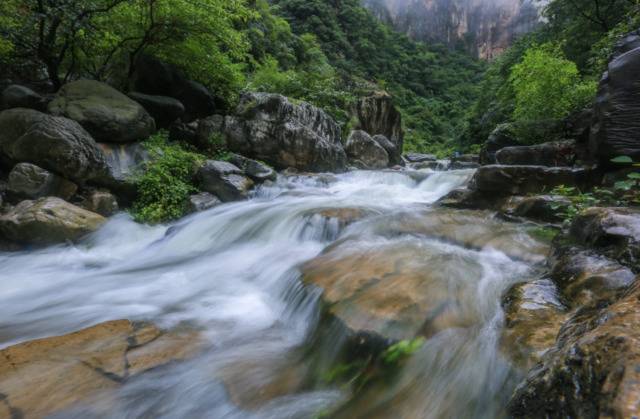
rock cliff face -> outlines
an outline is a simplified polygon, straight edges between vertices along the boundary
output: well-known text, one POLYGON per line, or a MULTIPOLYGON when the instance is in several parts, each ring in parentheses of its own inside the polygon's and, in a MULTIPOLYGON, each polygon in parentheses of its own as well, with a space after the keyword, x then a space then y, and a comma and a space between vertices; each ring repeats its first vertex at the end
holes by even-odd
POLYGON ((492 59, 501 53, 520 35, 530 31, 540 22, 540 9, 545 1, 529 0, 363 0, 365 5, 381 20, 418 41, 441 42, 453 46, 461 44, 472 53, 483 59, 492 59))

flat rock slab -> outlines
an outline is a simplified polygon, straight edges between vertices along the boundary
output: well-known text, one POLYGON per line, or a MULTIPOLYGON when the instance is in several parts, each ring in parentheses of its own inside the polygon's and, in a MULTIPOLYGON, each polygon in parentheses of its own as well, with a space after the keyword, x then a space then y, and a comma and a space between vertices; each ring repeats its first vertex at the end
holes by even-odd
POLYGON ((0 401, 0 415, 4 406, 13 415, 5 417, 40 418, 66 409, 81 401, 86 400, 98 392, 117 388, 129 378, 151 369, 173 361, 182 360, 194 355, 200 342, 195 331, 164 332, 149 323, 118 320, 103 323, 70 334, 31 341, 11 346, 0 351, 0 393, 3 397, 0 401))

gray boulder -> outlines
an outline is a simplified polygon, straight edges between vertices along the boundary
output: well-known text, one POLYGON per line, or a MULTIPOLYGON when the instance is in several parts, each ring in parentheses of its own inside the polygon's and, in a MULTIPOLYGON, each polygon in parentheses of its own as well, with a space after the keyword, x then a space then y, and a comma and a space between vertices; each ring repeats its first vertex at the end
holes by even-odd
POLYGON ((214 195, 210 193, 206 192, 202 192, 197 194, 191 195, 187 204, 188 208, 187 209, 189 213, 199 212, 208 210, 222 204, 222 201, 214 195))
POLYGON ((561 166, 566 167, 571 166, 575 163, 576 157, 576 146, 575 141, 571 141, 551 142, 529 146, 516 146, 503 148, 496 153, 496 160, 498 164, 511 165, 528 165, 551 166, 561 166))
POLYGON ((608 70, 603 76, 599 86, 594 113, 594 122, 592 126, 589 147, 590 154, 604 165, 611 165, 610 160, 619 156, 628 156, 636 161, 640 161, 640 46, 620 54, 609 63, 608 70))
POLYGON ((437 161, 437 157, 434 155, 418 153, 408 153, 404 155, 404 158, 410 163, 433 162, 437 161))
POLYGON ((54 244, 64 242, 68 240, 74 241, 96 230, 107 220, 101 216, 78 207, 59 198, 48 197, 33 201, 24 201, 11 209, 6 213, 0 216, 0 233, 8 239, 18 243, 40 245, 54 244))
POLYGON ((24 86, 14 84, 7 87, 3 90, 0 96, 0 110, 16 108, 27 108, 42 111, 46 110, 46 100, 42 96, 30 89, 24 86))
POLYGON ((117 199, 113 194, 108 191, 100 190, 93 190, 88 193, 82 206, 87 210, 96 213, 102 216, 107 217, 114 215, 119 209, 117 199))
POLYGON ((333 119, 320 109, 304 102, 295 105, 285 97, 277 94, 257 93, 247 93, 242 96, 235 117, 226 117, 225 126, 227 146, 231 151, 266 162, 279 169, 290 167, 305 171, 344 171, 346 164, 346 155, 342 146, 340 129, 333 119))
POLYGON ((29 199, 35 199, 47 196, 54 196, 67 200, 73 196, 77 190, 77 185, 51 172, 29 163, 20 163, 15 166, 10 173, 8 179, 8 191, 17 196, 29 199))
POLYGON ((593 171, 587 169, 577 168, 535 166, 521 165, 508 166, 500 165, 481 166, 476 172, 471 182, 471 187, 477 191, 499 195, 522 195, 547 192, 557 186, 563 185, 576 186, 582 189, 586 187, 595 180, 593 171))
POLYGON ((64 85, 57 93, 56 98, 49 104, 48 109, 51 114, 58 116, 63 116, 76 121, 82 125, 97 141, 121 143, 133 142, 147 138, 155 131, 155 123, 153 119, 141 105, 108 85, 100 82, 89 80, 80 80, 64 85))
POLYGON ((402 119, 400 113, 393 103, 392 97, 387 92, 376 92, 368 96, 360 99, 357 105, 357 115, 359 123, 357 128, 364 131, 373 136, 382 135, 388 139, 393 145, 392 151, 386 150, 389 154, 389 158, 392 164, 400 164, 403 147, 404 134, 402 130, 402 119))
POLYGON ((237 154, 232 154, 229 160, 229 162, 237 166, 244 171, 244 173, 257 183, 262 183, 269 180, 274 182, 277 178, 277 174, 275 170, 265 164, 262 163, 255 160, 244 157, 237 154))
POLYGON ((379 143, 373 140, 371 136, 365 132, 360 130, 356 130, 351 133, 346 143, 345 149, 350 162, 360 169, 381 169, 389 166, 389 155, 379 143))
POLYGON ((56 173, 77 183, 83 183, 89 181, 101 182, 110 177, 104 155, 90 135, 77 122, 61 117, 53 117, 34 110, 24 109, 12 109, 0 112, 0 154, 10 161, 19 162, 29 162, 56 173))
POLYGON ((149 95, 137 92, 131 92, 128 96, 141 105, 153 118, 157 128, 167 128, 175 121, 182 117, 185 112, 185 106, 178 100, 167 96, 149 95))
POLYGON ((239 200, 246 199, 250 190, 254 184, 252 180, 245 176, 242 170, 233 164, 227 162, 208 160, 198 171, 197 176, 200 182, 200 189, 215 195, 225 202, 235 201, 239 200))
POLYGON ((403 167, 405 163, 403 159, 401 154, 401 150, 398 149, 397 145, 390 141, 386 136, 378 134, 373 136, 372 135, 372 139, 382 147, 387 153, 389 160, 389 166, 394 166, 398 165, 403 167))
POLYGON ((502 148, 521 145, 521 143, 518 139, 513 125, 506 123, 497 126, 486 141, 480 153, 480 163, 484 165, 496 164, 496 153, 502 148))

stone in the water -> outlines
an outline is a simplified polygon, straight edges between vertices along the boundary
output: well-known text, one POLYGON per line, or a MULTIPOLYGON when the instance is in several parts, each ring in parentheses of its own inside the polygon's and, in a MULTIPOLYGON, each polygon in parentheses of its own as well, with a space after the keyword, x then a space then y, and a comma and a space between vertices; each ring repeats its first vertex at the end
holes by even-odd
POLYGON ((128 379, 154 368, 194 356, 200 345, 197 333, 189 330, 165 332, 148 323, 119 320, 104 323, 66 335, 35 340, 11 346, 0 351, 0 402, 0 414, 4 406, 10 407, 11 411, 19 415, 6 417, 43 417, 63 411, 78 403, 85 402, 97 393, 118 388, 128 379))
POLYGON ((204 211, 215 207, 223 203, 219 198, 212 194, 207 192, 203 192, 189 196, 188 208, 188 212, 192 213, 204 211))
POLYGON ((357 167, 363 169, 381 169, 389 166, 389 157, 385 149, 372 139, 370 135, 363 131, 356 130, 351 133, 345 145, 345 150, 351 163, 357 167))
POLYGON ((0 232, 7 238, 18 243, 41 245, 54 244, 64 242, 68 240, 75 241, 90 233, 95 231, 106 221, 104 217, 71 204, 59 198, 49 197, 33 201, 24 201, 0 216, 0 232))
POLYGON ((8 180, 8 191, 17 196, 29 199, 35 199, 48 196, 54 196, 67 200, 73 196, 77 189, 77 185, 57 175, 30 163, 20 163, 11 170, 8 180))
POLYGON ((119 209, 117 199, 113 194, 108 191, 102 190, 91 190, 86 197, 83 205, 87 210, 101 215, 107 217, 114 215, 119 209))
POLYGON ((229 162, 237 166, 244 171, 244 173, 257 183, 262 183, 269 180, 274 182, 277 178, 277 172, 269 166, 258 161, 234 154, 230 157, 229 162))
POLYGON ((89 181, 104 182, 110 178, 104 155, 91 136, 76 122, 66 118, 54 117, 31 109, 11 109, 0 113, 0 153, 10 160, 16 162, 29 162, 58 174, 77 183, 83 183, 89 181))
POLYGON ((246 176, 240 168, 228 162, 208 160, 199 170, 197 175, 200 181, 200 186, 202 190, 210 193, 220 198, 223 202, 227 202, 241 200, 247 198, 249 192, 254 185, 253 181, 246 176))
POLYGON ((56 97, 48 106, 49 112, 57 116, 63 116, 78 122, 98 141, 103 142, 126 143, 141 140, 150 136, 155 130, 155 122, 143 107, 138 103, 106 84, 91 80, 79 80, 65 85, 59 91, 56 97))
POLYGON ((426 154, 418 153, 408 153, 403 156, 410 163, 432 162, 435 162, 437 159, 435 155, 426 154))

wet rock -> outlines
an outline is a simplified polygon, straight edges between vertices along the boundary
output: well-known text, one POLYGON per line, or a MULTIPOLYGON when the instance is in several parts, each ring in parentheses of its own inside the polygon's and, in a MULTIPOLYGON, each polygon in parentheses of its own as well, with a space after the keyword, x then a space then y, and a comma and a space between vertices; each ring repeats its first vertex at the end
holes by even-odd
POLYGON ((277 178, 277 172, 265 164, 236 154, 230 156, 229 162, 235 165, 244 171, 244 173, 257 183, 262 183, 269 180, 274 182, 277 178))
POLYGON ((47 416, 65 410, 78 403, 86 402, 97 393, 118 388, 127 380, 151 369, 193 356, 199 348, 200 343, 195 332, 186 330, 163 332, 151 324, 119 320, 104 323, 66 335, 35 340, 8 347, 0 351, 0 393, 3 397, 0 410, 6 405, 15 415, 26 418, 47 416))
POLYGON ((637 366, 640 361, 640 314, 640 289, 636 284, 623 298, 609 306, 583 309, 579 311, 561 328, 556 346, 545 354, 540 364, 534 368, 516 390, 509 404, 509 413, 516 418, 565 417, 593 418, 602 417, 630 418, 638 416, 638 401, 640 397, 640 373, 637 366))
POLYGON ((119 208, 117 199, 113 194, 108 191, 100 190, 91 190, 87 195, 83 204, 83 207, 89 211, 102 215, 104 217, 109 217, 118 212, 119 208))
POLYGON ((475 154, 463 154, 454 157, 450 160, 453 162, 472 163, 479 163, 479 155, 475 154))
MULTIPOLYGON (((629 156, 635 161, 640 161, 640 120, 638 116, 640 112, 640 46, 630 50, 621 44, 620 48, 628 51, 613 59, 608 66, 608 70, 601 79, 595 103, 594 122, 591 128, 591 135, 589 145, 589 150, 592 156, 604 165, 611 165, 610 159, 620 156, 629 156)), ((628 45, 633 44, 630 40, 628 45)))
POLYGON ((590 208, 575 217, 570 228, 570 238, 581 244, 596 248, 601 252, 612 258, 620 261, 636 270, 640 269, 640 211, 632 208, 590 208))
POLYGON ((471 187, 481 192, 502 195, 524 195, 534 193, 539 194, 550 190, 559 185, 576 186, 582 189, 594 181, 594 175, 591 170, 585 169, 556 167, 528 166, 521 165, 517 166, 489 165, 478 169, 471 182, 471 187))
POLYGON ((28 163, 20 163, 13 168, 9 175, 8 182, 8 191, 16 196, 29 199, 35 199, 47 196, 54 196, 67 200, 73 196, 77 189, 77 185, 65 179, 35 165, 28 163))
POLYGON ((480 154, 479 159, 480 163, 484 165, 497 164, 496 153, 500 150, 506 147, 521 145, 514 128, 512 124, 501 124, 496 127, 485 143, 480 154))
POLYGON ((0 96, 0 110, 16 108, 23 108, 34 109, 40 111, 44 111, 46 108, 46 100, 42 96, 30 89, 24 86, 14 84, 7 87, 3 90, 0 96))
POLYGON ((452 161, 449 167, 449 170, 457 170, 472 169, 476 169, 480 167, 480 164, 476 162, 454 161, 452 161))
POLYGON ((10 160, 17 162, 29 162, 58 174, 77 183, 83 183, 89 181, 101 182, 110 177, 104 155, 91 136, 76 122, 65 118, 49 116, 34 110, 22 109, 12 109, 0 113, 0 153, 10 160))
POLYGON ((404 155, 404 158, 410 163, 435 162, 437 160, 436 156, 428 154, 416 153, 408 153, 404 155))
POLYGON ((507 206, 508 198, 499 195, 482 193, 482 192, 464 187, 455 189, 437 201, 436 205, 452 208, 465 209, 479 209, 483 210, 490 209, 497 210, 507 206))
POLYGON ((365 131, 356 130, 351 133, 345 145, 345 150, 351 163, 357 167, 363 169, 381 169, 389 166, 389 157, 384 148, 375 141, 365 131))
POLYGON ((188 212, 191 213, 199 212, 208 210, 222 204, 222 201, 214 195, 207 192, 203 192, 189 196, 188 208, 188 212))
POLYGON ((197 177, 200 181, 200 186, 203 191, 211 193, 218 197, 224 202, 236 201, 246 199, 250 190, 254 185, 253 181, 244 175, 243 171, 235 165, 227 162, 208 160, 198 171, 197 177))
POLYGON ((439 160, 435 161, 427 161, 416 163, 412 163, 408 166, 412 169, 417 170, 421 170, 428 169, 436 171, 445 171, 451 169, 451 162, 447 160, 439 160))
POLYGON ((401 114, 394 105, 392 97, 385 92, 376 92, 359 100, 356 110, 359 122, 357 128, 367 133, 372 136, 382 135, 393 144, 392 152, 388 152, 389 159, 392 164, 400 164, 403 147, 404 134, 402 128, 401 114))
POLYGON ((126 143, 144 139, 150 136, 155 130, 155 122, 141 105, 106 84, 90 80, 80 80, 64 85, 58 92, 55 99, 48 105, 48 109, 51 114, 58 116, 63 116, 78 122, 98 141, 103 142, 126 143))
POLYGON ((346 155, 342 146, 339 126, 323 111, 307 103, 294 104, 282 95, 259 93, 247 93, 242 96, 234 117, 227 117, 225 121, 225 130, 227 145, 230 150, 245 156, 264 161, 278 169, 290 167, 305 171, 343 171, 346 166, 346 155))
POLYGON ((537 145, 527 146, 515 146, 502 148, 496 154, 496 160, 498 164, 507 165, 525 165, 548 166, 557 166, 568 167, 573 166, 576 160, 576 148, 575 141, 563 141, 559 142, 551 142, 537 145))
POLYGON ((554 195, 534 195, 532 196, 516 196, 510 197, 506 203, 502 207, 503 211, 511 215, 517 216, 549 222, 561 222, 565 219, 559 214, 565 209, 571 205, 570 200, 566 197, 554 195))
POLYGON ((548 279, 539 279, 514 285, 505 296, 502 303, 505 314, 505 325, 501 340, 502 349, 521 367, 527 369, 536 364, 547 351, 555 345, 557 335, 563 323, 568 316, 567 311, 562 302, 555 284, 548 279))
POLYGON ((583 250, 573 247, 566 247, 556 250, 551 260, 551 271, 550 276, 559 287, 567 301, 572 307, 585 306, 601 300, 612 300, 635 281, 635 274, 629 269, 612 260, 605 257, 591 250, 583 250))
POLYGON ((0 216, 0 232, 7 238, 18 243, 44 245, 59 243, 69 240, 74 241, 98 229, 106 220, 101 216, 78 207, 59 198, 49 197, 33 201, 24 201, 0 216))
POLYGON ((167 128, 175 121, 183 116, 185 112, 185 107, 179 100, 166 96, 148 95, 137 92, 132 92, 127 95, 142 106, 150 115, 155 121, 156 127, 161 128, 167 128))
POLYGON ((150 95, 168 96, 179 100, 184 106, 186 111, 183 118, 187 122, 213 115, 220 106, 218 99, 203 85, 185 77, 183 73, 176 68, 150 55, 141 54, 136 63, 132 83, 135 91, 150 95))

